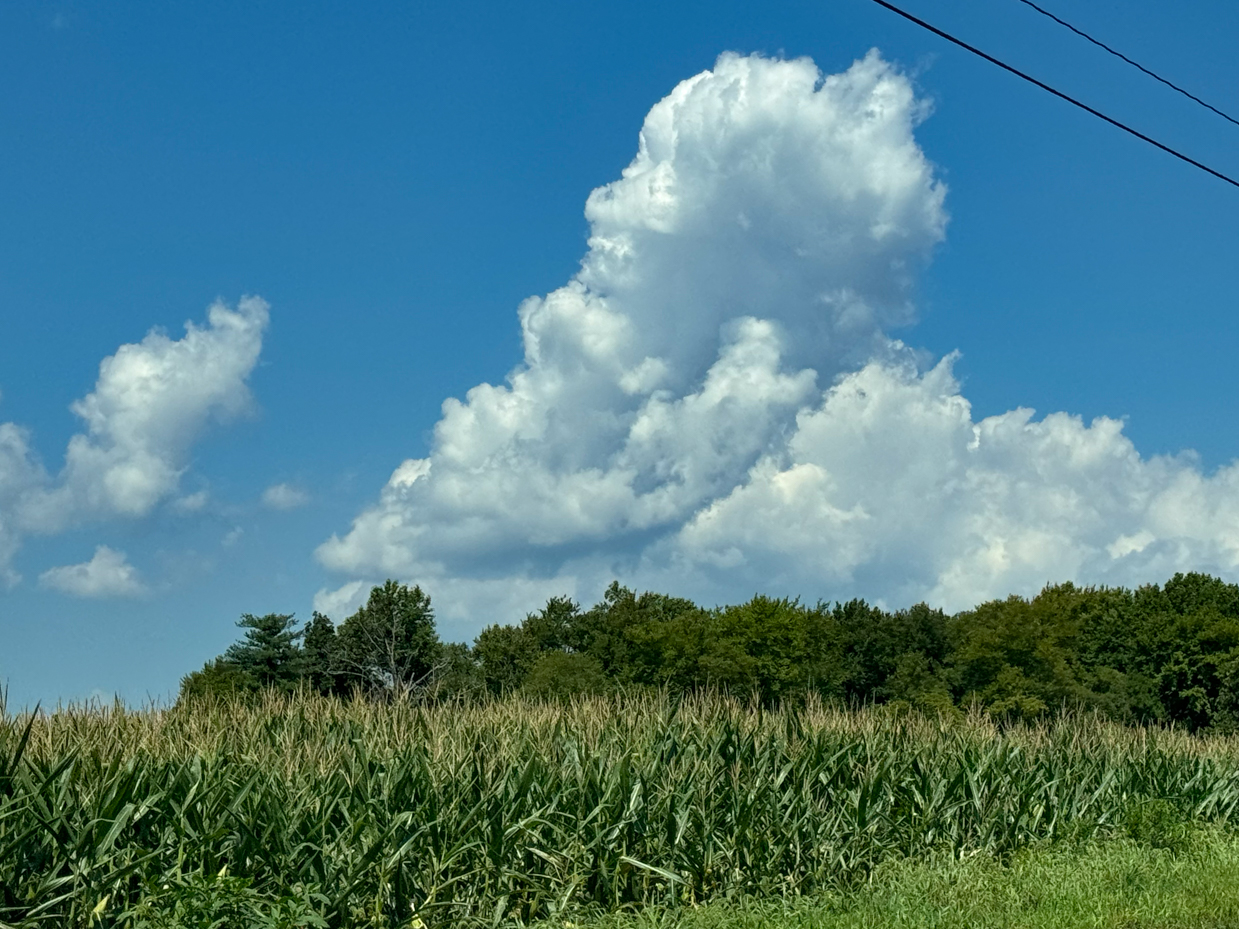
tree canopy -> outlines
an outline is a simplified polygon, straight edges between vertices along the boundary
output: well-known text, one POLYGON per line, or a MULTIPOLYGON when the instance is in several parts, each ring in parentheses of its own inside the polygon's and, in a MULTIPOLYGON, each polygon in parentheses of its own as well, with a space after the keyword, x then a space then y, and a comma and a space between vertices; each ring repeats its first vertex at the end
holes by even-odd
POLYGON ((182 697, 303 687, 342 696, 355 692, 430 699, 472 699, 513 694, 559 699, 620 689, 663 688, 676 692, 713 688, 772 703, 815 695, 849 705, 899 703, 943 713, 974 706, 1005 720, 1028 719, 1080 707, 1128 722, 1171 722, 1195 730, 1239 730, 1239 586, 1202 574, 1181 572, 1166 582, 1132 589, 1049 585, 1035 596, 995 599, 951 615, 923 603, 893 611, 859 600, 811 604, 759 595, 741 604, 705 608, 687 599, 612 584, 588 610, 568 597, 554 597, 515 624, 491 624, 471 644, 440 642, 429 597, 421 588, 390 580, 372 589, 366 603, 338 626, 318 612, 299 630, 290 614, 243 615, 244 638, 182 681, 182 697))
POLYGON ((430 598, 417 586, 411 587, 389 580, 372 589, 366 604, 344 622, 338 632, 334 654, 335 665, 347 678, 364 689, 381 690, 393 693, 407 693, 428 681, 438 662, 440 649, 430 598))

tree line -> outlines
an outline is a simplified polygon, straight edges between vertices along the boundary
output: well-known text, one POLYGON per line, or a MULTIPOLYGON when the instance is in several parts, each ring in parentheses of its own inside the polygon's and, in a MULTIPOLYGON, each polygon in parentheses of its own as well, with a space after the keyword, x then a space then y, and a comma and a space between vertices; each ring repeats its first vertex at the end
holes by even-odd
POLYGON ((814 694, 849 705, 894 703, 942 713, 977 707, 1000 718, 1029 720, 1067 708, 1085 708, 1125 722, 1170 722, 1195 730, 1239 730, 1239 586, 1201 573, 1177 574, 1164 584, 1129 589, 1052 584, 1030 599, 1013 595, 950 615, 922 603, 893 612, 859 600, 811 605, 758 595, 744 604, 704 608, 687 599, 614 585, 588 610, 567 597, 555 597, 517 624, 487 626, 470 646, 438 639, 430 597, 419 588, 390 581, 373 588, 365 605, 338 625, 317 611, 302 628, 287 614, 241 617, 242 640, 182 681, 181 697, 305 688, 324 694, 469 700, 519 693, 549 699, 648 687, 685 693, 710 687, 776 704, 814 694))

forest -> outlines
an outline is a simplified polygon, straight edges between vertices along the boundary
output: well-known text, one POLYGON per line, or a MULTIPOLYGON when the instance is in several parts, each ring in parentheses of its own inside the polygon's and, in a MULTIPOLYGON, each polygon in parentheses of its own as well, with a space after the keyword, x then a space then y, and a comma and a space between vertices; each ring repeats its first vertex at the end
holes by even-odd
POLYGON ((391 580, 372 589, 366 604, 337 625, 319 612, 301 627, 292 614, 244 615, 239 622, 242 637, 224 653, 183 678, 179 699, 305 690, 324 695, 402 696, 431 701, 474 700, 518 694, 533 698, 566 698, 648 690, 680 695, 712 690, 770 705, 813 698, 849 707, 889 704, 938 713, 981 711, 1000 721, 1032 721, 1068 710, 1088 710, 1118 722, 1171 724, 1196 732, 1230 733, 1239 727, 1239 586, 1202 573, 1179 573, 1164 583, 1129 589, 1052 584, 1030 599, 1014 595, 950 615, 923 603, 892 611, 859 600, 811 604, 759 595, 742 604, 707 608, 680 597, 610 585, 599 602, 587 609, 567 597, 555 597, 516 624, 487 626, 471 645, 440 641, 428 593, 391 580))

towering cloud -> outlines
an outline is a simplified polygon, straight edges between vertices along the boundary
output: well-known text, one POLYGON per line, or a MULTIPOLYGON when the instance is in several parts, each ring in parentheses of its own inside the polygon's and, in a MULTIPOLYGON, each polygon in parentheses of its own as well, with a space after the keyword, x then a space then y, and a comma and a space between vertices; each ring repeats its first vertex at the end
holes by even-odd
POLYGON ((945 230, 944 191, 912 135, 927 110, 904 77, 873 52, 844 73, 824 78, 811 62, 723 55, 714 68, 682 83, 647 115, 635 158, 619 180, 592 192, 585 207, 592 234, 579 273, 562 288, 519 307, 526 356, 501 385, 483 384, 444 404, 429 456, 399 464, 375 503, 317 551, 324 565, 355 577, 397 576, 430 584, 448 613, 484 620, 478 609, 553 588, 590 597, 611 576, 719 599, 760 589, 816 597, 856 592, 903 602, 925 596, 948 606, 1072 577, 1087 581, 1139 579, 1180 566, 1226 569, 1239 560, 1239 534, 1229 530, 1239 472, 1201 476, 1190 458, 1143 461, 1111 419, 1087 425, 1060 413, 1038 421, 1025 409, 976 423, 951 374, 951 358, 929 367, 888 332, 913 321, 914 278, 945 230))
MULTIPOLYGON (((209 309, 206 328, 188 322, 184 337, 176 341, 154 330, 139 343, 122 345, 115 354, 103 360, 94 390, 70 408, 84 422, 84 430, 70 439, 62 471, 53 478, 35 461, 24 431, 10 423, 0 424, 0 568, 10 582, 15 579, 8 565, 24 534, 57 532, 88 519, 118 516, 140 518, 177 491, 192 444, 211 421, 225 421, 246 409, 251 401, 246 381, 256 363, 268 321, 268 306, 259 298, 244 298, 234 310, 218 302, 209 309)), ((59 578, 102 577, 100 566, 114 568, 114 553, 103 548, 104 560, 72 568, 78 574, 52 575, 52 586, 65 588, 59 578)))

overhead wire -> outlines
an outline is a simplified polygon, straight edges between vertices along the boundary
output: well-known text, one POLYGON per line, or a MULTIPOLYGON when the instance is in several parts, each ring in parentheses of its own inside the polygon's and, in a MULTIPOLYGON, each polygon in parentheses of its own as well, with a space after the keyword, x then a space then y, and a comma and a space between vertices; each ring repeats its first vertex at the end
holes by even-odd
POLYGON ((1032 0, 1018 0, 1026 5, 1114 56, 1115 56, 1144 73, 1239 127, 1239 120, 1183 88, 1146 67, 1040 6, 1032 0))
POLYGON ((886 0, 872 0, 877 4, 915 24, 1065 101, 1151 145, 1239 189, 1239 181, 1155 139, 1022 71, 898 7, 886 0))

